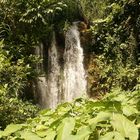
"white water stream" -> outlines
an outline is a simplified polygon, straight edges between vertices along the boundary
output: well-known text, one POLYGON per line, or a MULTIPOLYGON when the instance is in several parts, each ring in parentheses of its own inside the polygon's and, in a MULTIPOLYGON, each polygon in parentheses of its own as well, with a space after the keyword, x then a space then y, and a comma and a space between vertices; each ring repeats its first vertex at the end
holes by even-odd
POLYGON ((59 85, 60 71, 60 67, 58 63, 58 54, 56 42, 55 35, 55 33, 53 33, 52 43, 50 48, 49 49, 49 57, 48 59, 49 63, 48 67, 49 71, 48 76, 48 96, 47 96, 49 103, 49 107, 51 108, 55 108, 56 106, 59 102, 59 85))
POLYGON ((64 100, 67 101, 71 101, 75 98, 80 97, 84 94, 86 93, 86 83, 85 72, 83 62, 84 57, 83 54, 83 49, 81 48, 78 28, 75 23, 67 32, 66 35, 65 44, 64 61, 64 86, 63 84, 64 90, 64 100))
MULTIPOLYGON (((39 97, 38 102, 42 108, 54 108, 58 105, 56 104, 66 101, 71 101, 76 98, 80 97, 86 93, 86 86, 87 84, 85 76, 85 72, 83 62, 84 57, 83 54, 83 50, 80 44, 80 40, 78 28, 76 24, 73 24, 67 32, 66 34, 64 56, 63 54, 64 63, 63 76, 60 71, 61 67, 58 62, 59 58, 58 56, 57 45, 55 37, 55 33, 53 33, 53 36, 51 45, 48 51, 48 71, 47 77, 45 71, 44 64, 43 62, 37 65, 37 68, 42 74, 37 78, 35 86, 36 94, 39 94, 38 99, 39 97)), ((39 48, 38 46, 35 53, 42 59, 43 59, 45 54, 46 55, 43 51, 43 47, 41 44, 39 48)))

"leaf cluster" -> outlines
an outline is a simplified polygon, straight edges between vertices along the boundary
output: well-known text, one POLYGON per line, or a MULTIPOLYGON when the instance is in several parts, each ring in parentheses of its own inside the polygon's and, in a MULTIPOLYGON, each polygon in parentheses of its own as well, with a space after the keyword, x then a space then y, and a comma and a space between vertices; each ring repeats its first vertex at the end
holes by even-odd
POLYGON ((25 87, 27 83, 27 78, 29 74, 30 76, 31 71, 31 67, 29 65, 25 65, 24 60, 19 58, 17 63, 12 63, 11 61, 11 57, 9 57, 9 52, 3 49, 4 45, 2 41, 0 43, 0 116, 1 120, 0 122, 0 126, 2 129, 6 127, 5 126, 12 122, 20 122, 20 123, 24 121, 29 117, 33 117, 37 111, 38 109, 30 103, 26 101, 23 102, 19 97, 22 95, 22 91, 23 87, 25 87))
POLYGON ((121 90, 117 89, 110 93, 101 100, 90 100, 79 98, 81 99, 77 99, 72 103, 65 103, 60 105, 54 110, 43 110, 38 117, 28 121, 24 124, 11 124, 7 126, 5 130, 0 132, 1 139, 7 139, 11 140, 14 139, 21 140, 19 139, 32 140, 34 139, 39 140, 64 140, 68 139, 77 140, 117 140, 117 139, 121 140, 128 139, 133 140, 137 140, 139 136, 139 125, 140 121, 139 116, 139 105, 138 107, 140 97, 138 91, 134 92, 125 92, 120 94, 121 90))
POLYGON ((138 38, 139 34, 139 22, 140 8, 139 4, 137 0, 122 0, 120 1, 107 1, 107 5, 103 12, 105 13, 104 17, 92 21, 92 25, 90 29, 92 33, 92 45, 90 45, 90 51, 94 52, 94 56, 93 54, 90 61, 89 72, 89 77, 91 90, 91 94, 106 93, 106 91, 110 91, 114 86, 122 87, 123 90, 132 90, 139 82, 139 75, 140 71, 139 66, 139 44, 140 40, 138 38))

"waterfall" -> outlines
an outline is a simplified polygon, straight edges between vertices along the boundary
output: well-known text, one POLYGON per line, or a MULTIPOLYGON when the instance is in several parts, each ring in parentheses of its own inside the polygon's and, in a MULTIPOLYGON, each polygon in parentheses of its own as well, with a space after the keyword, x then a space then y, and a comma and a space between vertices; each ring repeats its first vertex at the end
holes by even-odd
POLYGON ((49 105, 48 101, 47 103, 48 98, 47 100, 48 97, 46 95, 47 91, 48 93, 47 88, 48 90, 47 83, 47 78, 44 76, 38 76, 35 82, 34 88, 35 96, 37 97, 35 97, 38 102, 38 103, 41 107, 42 108, 47 108, 49 105))
POLYGON ((48 75, 49 73, 48 78, 48 88, 49 92, 48 93, 49 107, 51 108, 55 108, 56 106, 59 102, 59 87, 60 71, 60 67, 58 63, 58 56, 56 44, 55 33, 53 33, 52 43, 50 48, 49 49, 49 54, 48 59, 49 63, 48 68, 49 70, 48 75))
POLYGON ((40 57, 40 58, 42 61, 36 65, 36 68, 39 73, 39 75, 35 80, 33 86, 33 91, 36 99, 39 105, 43 108, 44 108, 48 107, 49 103, 48 105, 47 98, 47 91, 48 93, 47 88, 48 90, 47 80, 46 73, 44 71, 44 65, 43 61, 44 59, 44 55, 43 44, 38 45, 40 46, 36 46, 35 51, 36 56, 40 57))
POLYGON ((41 60, 41 62, 36 65, 36 68, 39 73, 44 73, 44 68, 43 61, 44 57, 43 52, 44 52, 43 48, 43 44, 41 43, 40 45, 35 47, 35 53, 41 60))
POLYGON ((36 47, 35 54, 40 57, 43 61, 42 62, 37 64, 36 67, 36 68, 39 73, 39 75, 36 79, 34 85, 34 91, 36 98, 37 101, 39 105, 43 108, 55 108, 56 106, 59 102, 59 91, 60 85, 59 81, 60 77, 60 67, 58 63, 57 45, 56 44, 55 33, 53 33, 52 42, 49 49, 48 50, 48 72, 45 71, 45 64, 47 64, 45 61, 45 56, 43 55, 47 55, 46 51, 44 54, 44 50, 43 47, 46 47, 41 44, 39 45, 41 46, 36 47))
POLYGON ((43 51, 45 50, 43 45, 42 44, 38 47, 36 47, 36 52, 35 50, 36 55, 40 57, 40 58, 44 60, 36 66, 36 67, 40 74, 36 79, 34 86, 34 92, 36 96, 37 100, 39 104, 42 108, 54 108, 58 105, 57 104, 62 102, 63 101, 71 101, 75 98, 76 98, 80 97, 86 93, 86 83, 85 72, 83 62, 84 57, 83 54, 83 50, 80 44, 80 38, 78 28, 76 24, 75 24, 70 27, 70 28, 66 33, 65 44, 65 48, 63 56, 58 54, 58 48, 55 36, 55 33, 53 33, 52 42, 49 48, 48 47, 48 52, 49 53, 43 51), (61 57, 62 60, 62 56, 63 57, 64 65, 59 64, 58 62, 61 57), (45 70, 45 65, 48 64, 47 69, 47 73, 45 70), (46 59, 45 55, 46 55, 48 54, 48 58, 46 59))
POLYGON ((71 101, 75 98, 80 97, 84 94, 86 93, 86 85, 85 72, 83 64, 83 57, 84 59, 83 53, 83 49, 81 48, 80 41, 79 33, 78 28, 76 24, 76 23, 67 31, 66 35, 65 44, 64 61, 64 81, 63 85, 64 89, 64 101, 71 101))

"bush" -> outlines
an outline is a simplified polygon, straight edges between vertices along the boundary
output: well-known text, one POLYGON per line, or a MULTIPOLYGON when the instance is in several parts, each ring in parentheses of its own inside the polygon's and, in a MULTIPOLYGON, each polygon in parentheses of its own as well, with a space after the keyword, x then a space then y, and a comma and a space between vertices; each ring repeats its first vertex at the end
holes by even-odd
POLYGON ((31 69, 29 65, 25 65, 24 60, 22 59, 18 60, 17 64, 11 62, 11 57, 10 59, 8 51, 4 50, 4 45, 2 41, 0 43, 0 116, 1 120, 0 123, 0 127, 5 128, 5 126, 12 122, 16 122, 15 123, 26 121, 25 120, 30 117, 34 117, 38 110, 39 109, 27 101, 23 101, 18 97, 22 94, 22 90, 27 83, 27 78, 31 71, 31 69))
POLYGON ((139 63, 138 56, 139 58, 139 53, 138 49, 139 47, 138 32, 138 24, 140 12, 138 12, 139 6, 138 2, 136 0, 130 1, 132 0, 127 0, 123 1, 108 1, 108 5, 105 10, 105 14, 103 19, 100 18, 96 20, 93 21, 93 25, 91 26, 90 30, 92 33, 93 42, 89 49, 94 53, 94 57, 92 54, 91 56, 89 68, 89 89, 91 96, 96 96, 100 94, 104 94, 108 91, 109 92, 112 88, 116 87, 120 87, 124 90, 131 90, 139 83, 138 76, 140 72, 139 63), (134 23, 138 23, 136 24, 134 26, 134 23))
POLYGON ((53 139, 60 140, 83 140, 87 139, 92 140, 103 140, 107 139, 108 140, 112 139, 117 140, 122 140, 126 138, 130 140, 137 140, 139 136, 139 131, 138 133, 140 123, 139 114, 139 107, 138 105, 140 100, 140 96, 138 91, 130 92, 123 92, 118 89, 110 93, 105 97, 101 100, 83 99, 81 98, 76 100, 72 103, 65 103, 60 105, 54 110, 43 110, 37 118, 28 120, 26 124, 12 124, 7 126, 5 130, 0 132, 0 137, 3 139, 10 139, 8 140, 17 139, 28 139, 33 140, 33 139, 55 140, 53 139))

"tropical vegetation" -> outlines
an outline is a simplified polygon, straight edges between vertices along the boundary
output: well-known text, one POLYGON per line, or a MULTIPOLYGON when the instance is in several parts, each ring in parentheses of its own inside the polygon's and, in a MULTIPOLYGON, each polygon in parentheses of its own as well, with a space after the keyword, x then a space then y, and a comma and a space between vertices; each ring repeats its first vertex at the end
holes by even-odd
POLYGON ((139 49, 140 45, 140 0, 85 0, 39 0, 1 0, 0 3, 0 125, 1 129, 0 134, 0 139, 5 140, 39 140, 37 139, 51 140, 123 140, 127 139, 131 140, 140 140, 140 72, 139 60, 140 53, 139 49), (87 94, 91 97, 87 99, 83 98, 77 99, 71 103, 65 103, 61 104, 54 110, 47 109, 40 111, 41 109, 37 106, 33 96, 26 88, 30 87, 31 82, 39 73, 35 68, 36 63, 40 63, 41 61, 34 53, 36 46, 41 42, 47 41, 48 45, 50 42, 50 35, 54 31, 57 31, 59 40, 72 22, 78 20, 79 20, 85 23, 84 29, 79 29, 81 36, 81 41, 84 47, 85 57, 87 73, 88 87, 87 94))

